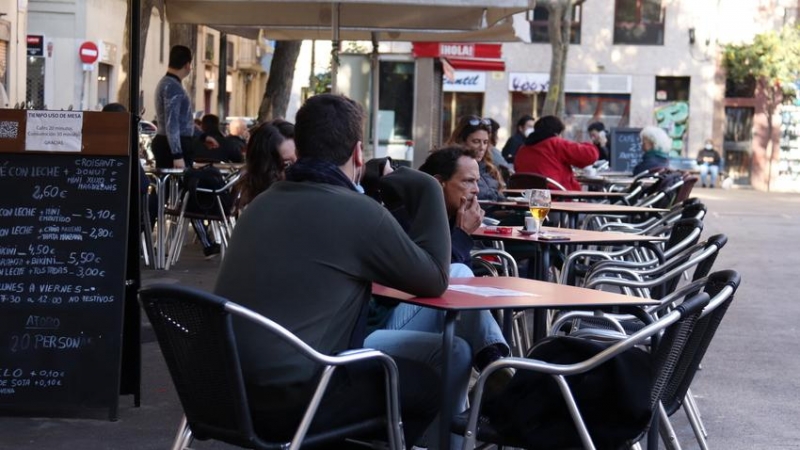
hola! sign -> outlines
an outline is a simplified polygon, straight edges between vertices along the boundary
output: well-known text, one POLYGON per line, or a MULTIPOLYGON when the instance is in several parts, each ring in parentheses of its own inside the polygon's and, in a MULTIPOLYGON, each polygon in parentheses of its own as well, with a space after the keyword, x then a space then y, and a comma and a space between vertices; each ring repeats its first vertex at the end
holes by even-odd
POLYGON ((413 44, 412 54, 416 57, 429 57, 434 58, 438 57, 451 58, 471 58, 500 59, 502 56, 502 44, 451 43, 417 42, 413 44))

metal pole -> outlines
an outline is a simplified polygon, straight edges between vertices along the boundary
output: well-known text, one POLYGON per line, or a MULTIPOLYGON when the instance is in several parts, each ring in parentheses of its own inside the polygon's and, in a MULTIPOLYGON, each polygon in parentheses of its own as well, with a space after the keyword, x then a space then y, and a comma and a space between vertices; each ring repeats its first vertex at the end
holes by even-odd
POLYGON ((378 32, 372 32, 372 44, 373 48, 372 55, 372 84, 371 88, 372 130, 373 144, 372 153, 373 157, 381 157, 386 155, 378 153, 379 145, 379 96, 380 68, 378 42, 378 32))
POLYGON ((219 38, 219 44, 220 48, 219 53, 218 88, 217 98, 218 104, 217 110, 221 123, 224 123, 228 113, 227 108, 227 37, 227 33, 221 32, 219 38))
POLYGON ((332 39, 331 62, 331 93, 334 94, 338 93, 337 79, 339 62, 340 40, 340 4, 335 2, 331 4, 332 20, 332 32, 333 34, 332 39))

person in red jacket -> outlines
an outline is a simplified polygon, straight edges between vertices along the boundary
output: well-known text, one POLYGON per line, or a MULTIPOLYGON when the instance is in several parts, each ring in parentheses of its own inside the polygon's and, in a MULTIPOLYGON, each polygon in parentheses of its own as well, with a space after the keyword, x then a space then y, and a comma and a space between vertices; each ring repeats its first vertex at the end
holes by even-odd
POLYGON ((518 150, 514 163, 515 173, 535 173, 551 178, 569 190, 580 190, 581 186, 573 175, 572 167, 585 167, 595 162, 599 157, 597 148, 591 142, 583 143, 572 142, 560 137, 565 128, 564 124, 557 116, 543 116, 534 124, 534 132, 527 137, 524 145, 518 150))

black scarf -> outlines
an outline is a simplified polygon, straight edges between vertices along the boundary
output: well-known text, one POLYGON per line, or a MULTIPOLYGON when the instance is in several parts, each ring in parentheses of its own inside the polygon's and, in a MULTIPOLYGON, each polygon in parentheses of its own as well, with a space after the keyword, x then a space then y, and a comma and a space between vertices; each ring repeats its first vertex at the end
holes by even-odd
POLYGON ((286 170, 285 175, 287 181, 304 182, 308 181, 312 182, 329 184, 344 187, 356 191, 354 184, 337 166, 330 162, 318 159, 306 158, 299 159, 286 170))

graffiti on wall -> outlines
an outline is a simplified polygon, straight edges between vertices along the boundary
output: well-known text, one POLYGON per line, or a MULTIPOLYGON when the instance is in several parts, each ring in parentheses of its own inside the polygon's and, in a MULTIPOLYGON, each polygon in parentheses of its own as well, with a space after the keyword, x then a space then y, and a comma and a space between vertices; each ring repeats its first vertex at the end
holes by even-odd
POLYGON ((655 110, 655 118, 657 126, 664 129, 672 140, 672 147, 670 153, 671 157, 681 157, 686 147, 686 141, 688 128, 689 106, 687 102, 684 101, 662 102, 655 110))

